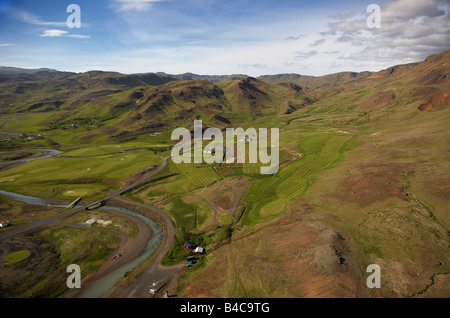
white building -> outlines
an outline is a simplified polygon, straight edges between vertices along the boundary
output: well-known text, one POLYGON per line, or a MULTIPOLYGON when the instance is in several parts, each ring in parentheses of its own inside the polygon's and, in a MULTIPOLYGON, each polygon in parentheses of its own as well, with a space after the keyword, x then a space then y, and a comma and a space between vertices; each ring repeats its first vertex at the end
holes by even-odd
POLYGON ((204 249, 201 247, 197 247, 194 251, 194 253, 199 254, 203 254, 204 253, 204 249))

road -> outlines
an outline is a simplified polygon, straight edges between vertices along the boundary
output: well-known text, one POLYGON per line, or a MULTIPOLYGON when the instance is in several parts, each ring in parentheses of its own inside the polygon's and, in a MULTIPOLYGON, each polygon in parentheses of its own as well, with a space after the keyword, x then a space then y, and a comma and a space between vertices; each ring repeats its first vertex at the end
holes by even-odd
MULTIPOLYGON (((109 295, 111 297, 153 297, 149 294, 149 290, 155 282, 162 282, 171 283, 184 266, 184 264, 167 267, 160 266, 160 263, 165 254, 169 251, 173 244, 175 235, 175 226, 172 220, 168 214, 157 207, 133 201, 121 196, 132 190, 137 188, 151 180, 155 175, 167 167, 170 156, 164 157, 156 155, 151 155, 159 157, 162 161, 161 165, 141 179, 129 185, 123 187, 101 199, 87 205, 87 206, 102 205, 113 199, 118 200, 126 206, 129 207, 137 206, 148 210, 157 215, 163 229, 163 239, 161 245, 152 257, 153 259, 149 266, 139 275, 139 279, 137 279, 124 285, 119 285, 112 290, 109 295)), ((8 252, 8 241, 16 236, 26 233, 34 231, 52 224, 67 225, 73 226, 74 225, 61 222, 60 220, 85 210, 85 206, 81 206, 67 213, 67 209, 60 210, 57 215, 48 219, 31 221, 28 226, 15 230, 3 233, 0 233, 0 248, 5 256, 8 252)), ((103 267, 96 273, 84 279, 82 283, 94 283, 104 275, 117 266, 112 266, 110 261, 105 267, 109 269, 107 272, 103 267)), ((138 251, 126 251, 122 248, 122 254, 128 253, 128 257, 124 257, 120 263, 122 263, 127 260, 131 261, 130 256, 137 257, 138 251)), ((237 207, 240 195, 231 190, 236 198, 233 208, 225 212, 232 213, 237 207)), ((62 296, 76 297, 78 293, 73 290, 62 296)), ((214 205, 205 199, 200 197, 203 200, 218 210, 214 205)), ((141 227, 139 232, 145 233, 145 230, 141 227)), ((125 245, 121 243, 121 247, 125 245)), ((193 193, 186 193, 193 195, 193 193)))
MULTIPOLYGON (((57 213, 62 215, 60 215, 49 218, 48 219, 31 221, 29 226, 12 231, 0 234, 0 242, 28 232, 30 232, 51 224, 62 219, 77 213, 85 209, 85 206, 81 206, 67 213, 65 208, 57 213)), ((167 157, 163 157, 157 156, 163 160, 163 162, 158 168, 142 179, 128 186, 122 188, 104 198, 97 201, 89 205, 93 205, 99 203, 105 203, 113 198, 121 195, 149 181, 152 177, 163 169, 167 166, 167 157)))
MULTIPOLYGON (((85 210, 85 206, 79 206, 79 207, 67 213, 67 209, 63 209, 56 214, 58 215, 45 219, 31 221, 28 226, 11 231, 0 233, 0 247, 3 252, 3 256, 9 252, 8 241, 19 235, 32 232, 52 224, 61 224, 61 219, 71 216, 81 211, 85 210)), ((153 178, 152 177, 167 167, 169 157, 156 156, 162 159, 161 165, 143 178, 110 194, 103 198, 89 205, 89 206, 97 203, 101 203, 103 204, 114 198, 118 197, 144 184, 153 178)), ((163 211, 157 208, 143 204, 140 204, 144 207, 150 209, 154 212, 159 214, 166 224, 162 225, 166 229, 165 234, 166 238, 163 248, 159 250, 158 254, 154 261, 159 263, 166 252, 170 249, 175 232, 175 228, 169 216, 163 211)), ((127 204, 134 203, 134 201, 128 201, 127 204)))
POLYGON ((173 275, 183 267, 178 266, 164 267, 160 265, 160 263, 165 254, 169 251, 173 244, 175 235, 175 226, 172 220, 168 214, 156 207, 136 202, 124 197, 121 197, 117 199, 128 206, 134 206, 149 209, 163 220, 163 238, 161 246, 155 255, 153 260, 146 270, 136 279, 132 283, 117 287, 111 291, 110 296, 115 297, 127 298, 132 297, 150 297, 149 290, 154 282, 161 281, 161 280, 170 281, 173 275))

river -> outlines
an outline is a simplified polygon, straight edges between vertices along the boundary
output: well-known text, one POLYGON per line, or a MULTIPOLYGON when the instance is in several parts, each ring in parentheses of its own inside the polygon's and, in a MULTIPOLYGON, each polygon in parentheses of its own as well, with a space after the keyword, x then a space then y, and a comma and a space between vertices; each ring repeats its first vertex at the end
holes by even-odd
MULTIPOLYGON (((152 235, 143 252, 140 256, 130 262, 127 263, 105 276, 101 278, 81 293, 78 297, 83 298, 98 298, 105 297, 114 286, 123 279, 126 273, 132 271, 149 258, 158 248, 162 242, 163 232, 162 228, 154 221, 141 214, 121 207, 109 206, 104 206, 99 210, 102 210, 123 213, 140 219, 150 228, 152 235)), ((41 198, 0 190, 0 195, 25 203, 35 205, 41 205, 59 207, 66 207, 66 205, 56 205, 51 202, 41 198)), ((62 151, 51 149, 30 149, 34 151, 44 151, 48 153, 41 157, 15 160, 10 162, 4 162, 0 164, 14 163, 19 162, 27 162, 39 159, 48 158, 62 153, 62 151)))
POLYGON ((48 153, 42 156, 34 158, 29 158, 14 160, 12 161, 0 162, 0 165, 4 165, 5 164, 27 162, 35 160, 40 159, 48 158, 62 153, 63 152, 58 150, 52 149, 25 149, 31 151, 35 151, 48 152, 48 153))
MULTIPOLYGON (((121 207, 109 206, 104 206, 99 210, 118 212, 132 216, 140 219, 150 228, 152 235, 141 255, 132 261, 125 264, 97 281, 79 295, 80 298, 98 298, 105 297, 114 286, 114 285, 122 280, 127 272, 132 271, 145 261, 157 250, 161 243, 163 235, 163 232, 160 226, 152 220, 141 214, 121 207)), ((15 193, 2 190, 0 190, 0 195, 22 202, 30 204, 39 205, 54 206, 61 207, 61 205, 54 205, 44 199, 15 193)))
POLYGON ((126 264, 97 281, 77 297, 82 298, 100 298, 106 296, 110 290, 114 287, 114 285, 123 279, 126 273, 133 270, 149 258, 158 248, 161 243, 163 235, 163 232, 161 228, 157 223, 141 214, 121 207, 109 206, 103 206, 100 210, 119 212, 136 217, 143 221, 147 225, 148 225, 152 232, 152 237, 148 242, 142 254, 134 260, 126 264))

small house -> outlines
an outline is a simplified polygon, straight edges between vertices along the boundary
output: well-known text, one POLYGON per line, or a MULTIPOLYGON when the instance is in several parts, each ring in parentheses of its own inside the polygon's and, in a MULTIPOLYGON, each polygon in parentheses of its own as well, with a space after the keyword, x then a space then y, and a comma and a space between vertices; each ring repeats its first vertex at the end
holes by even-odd
POLYGON ((200 247, 196 247, 194 251, 195 254, 204 254, 204 248, 200 247))
POLYGON ((196 244, 192 242, 187 241, 183 243, 182 246, 185 250, 186 252, 190 252, 196 249, 197 247, 197 245, 196 244))
POLYGON ((10 225, 9 221, 1 221, 0 224, 0 228, 2 228, 6 227, 10 225))

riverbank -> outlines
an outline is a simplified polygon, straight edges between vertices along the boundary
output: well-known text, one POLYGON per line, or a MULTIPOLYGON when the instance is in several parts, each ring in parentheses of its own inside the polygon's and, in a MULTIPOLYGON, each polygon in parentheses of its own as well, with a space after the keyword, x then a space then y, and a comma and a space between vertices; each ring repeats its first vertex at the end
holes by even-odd
POLYGON ((127 273, 131 271, 146 259, 152 255, 159 245, 161 240, 161 230, 156 223, 142 215, 127 209, 110 206, 104 206, 101 210, 110 213, 125 216, 137 224, 138 228, 138 234, 133 238, 129 238, 111 254, 107 258, 101 268, 97 271, 85 277, 81 282, 82 289, 73 289, 60 296, 66 298, 98 298, 105 297, 113 286, 122 280, 127 273))
POLYGON ((174 294, 178 283, 178 278, 184 266, 183 264, 166 267, 160 265, 161 260, 171 247, 174 241, 175 231, 175 227, 171 218, 163 211, 155 207, 133 201, 127 198, 121 197, 116 197, 111 203, 118 206, 126 207, 143 214, 155 221, 162 227, 162 241, 159 247, 153 255, 127 276, 127 278, 113 288, 107 296, 113 298, 128 298, 133 297, 144 298, 164 295, 163 291, 170 289, 169 294, 174 294), (161 284, 165 284, 164 288, 160 290, 156 296, 149 293, 154 283, 161 284))
MULTIPOLYGON (((155 280, 162 280, 167 281, 167 286, 174 286, 176 290, 177 278, 182 268, 181 266, 161 267, 160 262, 172 245, 175 232, 175 227, 170 217, 163 211, 155 207, 140 203, 121 197, 122 194, 148 181, 155 174, 167 166, 167 158, 160 157, 163 161, 160 166, 133 183, 106 197, 101 201, 108 202, 109 206, 102 206, 101 210, 127 217, 138 225, 138 237, 122 239, 118 248, 107 257, 99 270, 83 278, 81 289, 74 289, 65 293, 60 297, 85 297, 89 298, 110 297, 143 297, 148 296, 148 292, 155 280)), ((0 241, 7 250, 7 240, 24 233, 37 230, 52 225, 61 225, 62 219, 84 210, 84 206, 80 206, 69 212, 63 210, 55 217, 31 222, 29 226, 2 235, 0 241)), ((0 194, 28 204, 52 206, 56 206, 53 201, 0 190, 0 194)), ((23 160, 35 160, 49 157, 62 153, 57 150, 47 149, 44 155, 36 158, 29 158, 23 160)), ((12 164, 21 164, 22 158, 7 163, 12 164)), ((65 205, 58 204, 59 207, 65 207, 65 205)), ((81 225, 71 224, 76 227, 81 225)))

